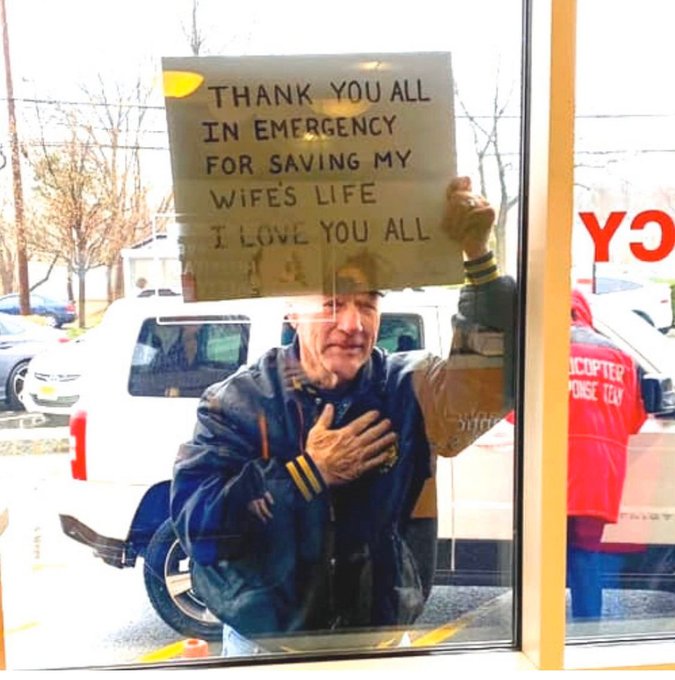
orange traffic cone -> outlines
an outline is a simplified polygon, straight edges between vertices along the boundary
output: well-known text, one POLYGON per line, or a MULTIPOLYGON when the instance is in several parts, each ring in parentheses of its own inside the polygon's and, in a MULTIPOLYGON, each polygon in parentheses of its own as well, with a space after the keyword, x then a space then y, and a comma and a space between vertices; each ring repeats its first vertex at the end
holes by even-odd
POLYGON ((200 658, 209 656, 209 652, 208 643, 204 640, 193 638, 185 640, 182 656, 184 658, 200 658))

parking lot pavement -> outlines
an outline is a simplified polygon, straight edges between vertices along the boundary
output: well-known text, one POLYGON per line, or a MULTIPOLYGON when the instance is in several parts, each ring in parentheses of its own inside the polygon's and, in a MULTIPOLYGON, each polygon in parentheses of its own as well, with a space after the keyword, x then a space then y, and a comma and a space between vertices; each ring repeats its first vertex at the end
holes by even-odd
POLYGON ((15 455, 61 453, 68 453, 69 443, 69 430, 66 419, 47 418, 44 414, 5 411, 0 411, 0 455, 15 455))

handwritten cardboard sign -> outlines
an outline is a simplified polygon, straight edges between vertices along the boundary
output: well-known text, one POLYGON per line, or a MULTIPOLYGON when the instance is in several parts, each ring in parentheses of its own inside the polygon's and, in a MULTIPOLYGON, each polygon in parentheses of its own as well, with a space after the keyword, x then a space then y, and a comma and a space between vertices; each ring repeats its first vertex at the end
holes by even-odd
POLYGON ((166 58, 162 60, 185 299, 197 300, 333 292, 348 289, 388 289, 459 282, 463 279, 461 251, 440 229, 446 185, 456 172, 451 66, 449 53, 413 54, 166 58))

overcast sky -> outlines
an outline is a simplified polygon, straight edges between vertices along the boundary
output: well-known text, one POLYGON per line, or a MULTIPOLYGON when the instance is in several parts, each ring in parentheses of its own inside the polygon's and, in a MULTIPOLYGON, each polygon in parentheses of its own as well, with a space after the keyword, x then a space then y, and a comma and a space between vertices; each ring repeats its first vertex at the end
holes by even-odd
MULTIPOLYGON (((313 53, 364 51, 449 50, 457 53, 458 78, 468 90, 493 73, 498 54, 503 70, 510 71, 517 61, 519 46, 519 2, 515 0, 470 0, 457 1, 417 0, 407 3, 384 0, 345 0, 320 6, 306 0, 261 0, 238 3, 220 0, 200 0, 200 13, 207 49, 212 53, 236 54, 313 53)), ((188 54, 188 45, 183 30, 189 21, 190 0, 6 0, 9 15, 17 96, 35 90, 62 92, 90 79, 94 73, 103 73, 112 78, 127 78, 143 64, 157 68, 159 56, 188 54)), ((672 28, 675 23, 675 2, 665 0, 578 0, 579 104, 581 112, 603 110, 630 111, 649 102, 650 107, 675 113, 675 89, 667 85, 672 57, 672 28)))
MULTIPOLYGON (((399 3, 388 0, 348 0, 322 5, 304 0, 261 0, 237 3, 218 0, 200 0, 200 16, 207 49, 211 54, 325 53, 362 51, 447 50, 467 55, 466 69, 478 80, 494 74, 496 55, 500 55, 504 69, 511 69, 519 57, 519 3, 515 0, 477 0, 439 3, 435 0, 417 0, 413 3, 399 3)), ((60 92, 101 72, 112 78, 126 78, 142 64, 152 64, 158 69, 158 57, 188 54, 188 43, 183 30, 190 18, 191 0, 117 0, 110 2, 83 0, 6 0, 10 20, 13 66, 18 94, 28 91, 22 78, 29 79, 41 93, 52 88, 60 92)))

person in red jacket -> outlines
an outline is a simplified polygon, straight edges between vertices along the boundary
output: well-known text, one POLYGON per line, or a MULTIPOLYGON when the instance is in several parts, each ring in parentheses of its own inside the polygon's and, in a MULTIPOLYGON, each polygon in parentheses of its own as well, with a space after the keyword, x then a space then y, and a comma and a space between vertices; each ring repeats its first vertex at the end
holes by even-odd
POLYGON ((646 418, 637 366, 631 358, 594 329, 590 306, 581 292, 575 289, 572 293, 569 381, 568 495, 567 552, 568 584, 571 592, 573 620, 598 619, 602 612, 601 554, 600 545, 605 524, 617 522, 626 472, 628 439, 630 435, 638 432, 646 418))

